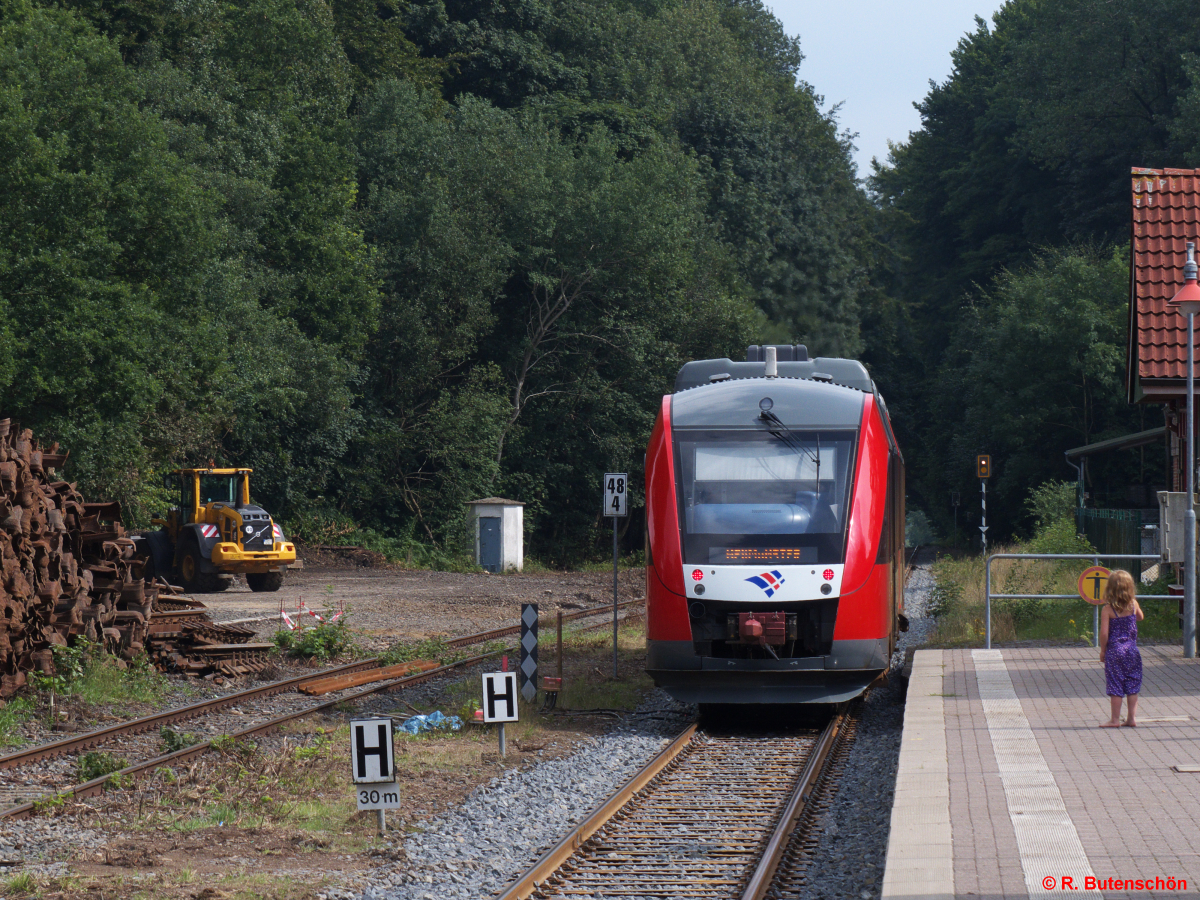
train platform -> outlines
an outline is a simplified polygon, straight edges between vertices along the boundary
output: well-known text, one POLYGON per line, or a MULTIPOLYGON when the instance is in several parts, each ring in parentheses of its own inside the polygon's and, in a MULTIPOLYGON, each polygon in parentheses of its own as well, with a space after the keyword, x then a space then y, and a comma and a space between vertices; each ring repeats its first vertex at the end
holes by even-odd
POLYGON ((1134 898, 1173 897, 1200 890, 1200 660, 1184 660, 1178 646, 1142 645, 1144 675, 1135 728, 1099 728, 1110 710, 1097 649, 1072 647, 988 650, 920 650, 915 654, 907 698, 882 897, 991 900, 1052 897, 1134 898))

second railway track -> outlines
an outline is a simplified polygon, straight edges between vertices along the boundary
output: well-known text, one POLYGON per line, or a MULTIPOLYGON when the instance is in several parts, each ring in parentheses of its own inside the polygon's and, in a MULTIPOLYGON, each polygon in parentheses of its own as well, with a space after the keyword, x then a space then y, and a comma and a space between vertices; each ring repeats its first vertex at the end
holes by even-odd
MULTIPOLYGON (((233 715, 244 715, 242 708, 299 688, 304 683, 335 676, 360 672, 380 666, 378 657, 292 677, 43 744, 32 746, 0 757, 0 770, 18 770, 34 763, 83 752, 116 741, 132 741, 132 746, 121 747, 123 753, 131 749, 144 758, 153 739, 141 736, 160 728, 227 710, 233 715)), ((261 720, 248 726, 225 731, 228 737, 245 738, 275 730, 283 724, 371 694, 429 680, 459 668, 474 665, 504 651, 500 650, 455 662, 427 672, 386 680, 359 690, 340 691, 329 700, 314 704, 306 698, 292 697, 280 702, 290 708, 278 715, 281 710, 253 711, 261 720)), ((12 797, 41 793, 46 797, 68 794, 83 798, 101 792, 111 775, 80 784, 59 783, 70 777, 66 768, 59 766, 57 776, 44 772, 41 784, 14 786, 0 784, 0 819, 21 817, 34 813, 37 800, 13 804, 12 797)), ((112 774, 119 776, 135 776, 159 766, 184 761, 210 749, 210 740, 165 755, 151 754, 152 758, 112 774)), ((519 626, 509 626, 447 640, 446 645, 456 649, 489 642, 519 632, 519 626)), ((564 614, 564 621, 611 613, 611 605, 583 609, 564 614)), ((624 608, 641 600, 620 602, 624 608)))
POLYGON ((771 895, 780 861, 795 851, 794 832, 823 777, 827 777, 826 764, 851 720, 841 711, 822 729, 775 736, 749 736, 701 731, 693 724, 586 820, 548 852, 500 896, 500 900, 564 900, 589 897, 622 898, 677 898, 755 900, 771 895))

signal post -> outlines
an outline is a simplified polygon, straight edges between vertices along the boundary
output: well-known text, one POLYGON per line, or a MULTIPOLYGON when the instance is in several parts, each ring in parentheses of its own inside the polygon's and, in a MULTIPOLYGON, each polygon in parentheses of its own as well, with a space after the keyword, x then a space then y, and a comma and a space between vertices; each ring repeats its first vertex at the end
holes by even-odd
POLYGON ((991 460, 989 454, 981 454, 976 457, 977 467, 977 476, 980 480, 981 488, 982 515, 980 528, 981 536, 982 551, 986 556, 987 546, 987 540, 986 533, 988 529, 986 518, 987 507, 986 502, 986 485, 991 473, 991 460))

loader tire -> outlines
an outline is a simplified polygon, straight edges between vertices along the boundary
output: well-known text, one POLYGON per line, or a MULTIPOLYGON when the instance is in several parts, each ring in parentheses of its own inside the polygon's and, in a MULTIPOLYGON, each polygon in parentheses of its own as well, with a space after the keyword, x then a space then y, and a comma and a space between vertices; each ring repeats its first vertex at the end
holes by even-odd
POLYGON ((202 557, 197 542, 188 540, 180 550, 178 569, 180 584, 185 591, 193 593, 203 592, 202 582, 204 574, 200 571, 202 557))
POLYGON ((248 585, 253 592, 275 592, 281 588, 283 581, 283 571, 278 571, 263 573, 249 573, 245 576, 248 585))
POLYGON ((214 573, 205 573, 201 571, 202 558, 198 544, 194 540, 188 542, 181 552, 179 566, 180 584, 188 593, 214 593, 226 590, 232 583, 232 577, 214 573))

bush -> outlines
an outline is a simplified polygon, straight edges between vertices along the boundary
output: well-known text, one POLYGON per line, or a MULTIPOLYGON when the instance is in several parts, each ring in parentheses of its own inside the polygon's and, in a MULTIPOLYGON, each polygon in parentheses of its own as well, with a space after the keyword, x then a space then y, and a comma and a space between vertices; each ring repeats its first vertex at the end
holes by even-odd
POLYGON ((322 622, 313 627, 294 630, 281 629, 274 634, 274 644, 288 656, 306 659, 312 659, 322 662, 332 659, 352 648, 353 640, 344 616, 336 622, 322 622))
POLYGON ((160 736, 168 754, 202 743, 202 738, 198 735, 180 731, 164 726, 160 731, 160 736))
POLYGON ((935 563, 933 571, 935 582, 927 604, 927 613, 935 619, 949 614, 961 607, 963 596, 963 586, 955 580, 949 571, 948 567, 940 562, 935 563))
POLYGON ((1035 531, 1040 531, 1065 519, 1073 520, 1077 501, 1077 486, 1071 482, 1049 481, 1036 488, 1032 489, 1025 505, 1027 510, 1034 518, 1035 531))
POLYGON ((1073 516, 1054 521, 1040 529, 1031 541, 1026 546, 1019 548, 1021 552, 1044 554, 1094 554, 1098 552, 1083 535, 1078 534, 1073 516))
POLYGON ((82 755, 78 762, 78 771, 80 782, 86 782, 111 774, 125 768, 129 763, 125 760, 105 751, 91 751, 82 755))

